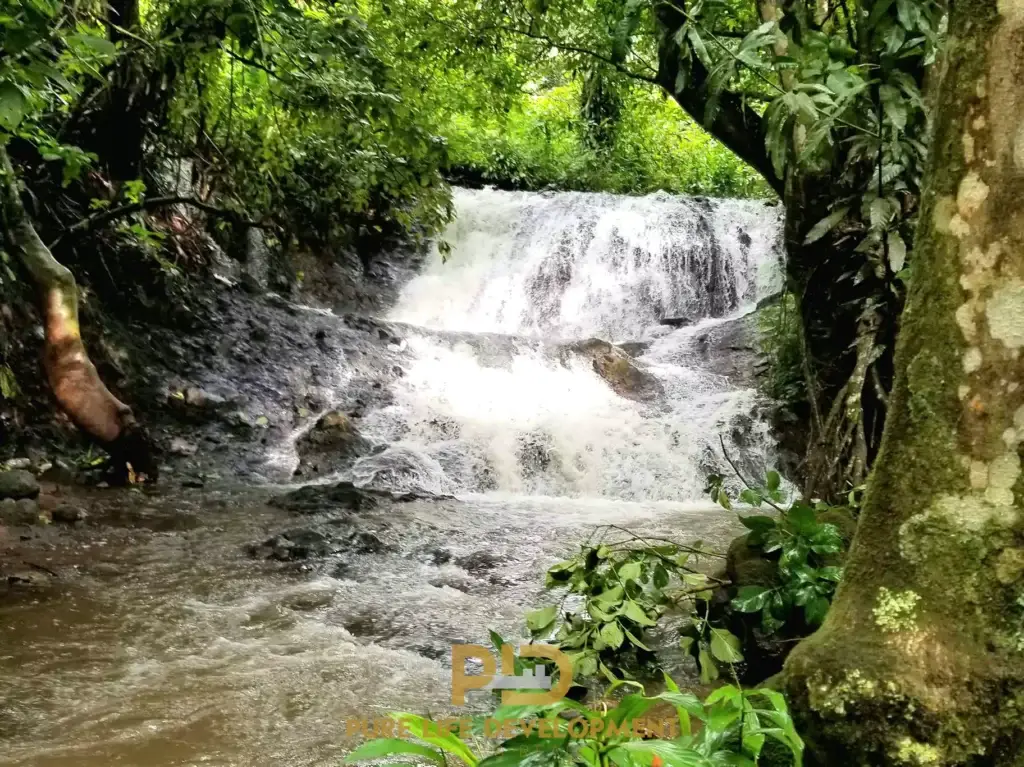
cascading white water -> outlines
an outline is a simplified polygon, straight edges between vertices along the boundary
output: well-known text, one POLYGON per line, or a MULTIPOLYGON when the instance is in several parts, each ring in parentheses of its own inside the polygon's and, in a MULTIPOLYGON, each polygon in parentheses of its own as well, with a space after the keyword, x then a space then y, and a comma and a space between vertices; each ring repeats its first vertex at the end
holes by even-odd
POLYGON ((780 286, 778 211, 758 202, 679 198, 661 194, 641 198, 577 193, 549 194, 456 190, 457 219, 444 236, 452 251, 445 261, 436 249, 424 272, 407 286, 389 319, 405 323, 414 360, 394 389, 394 404, 367 415, 362 426, 367 435, 392 444, 385 452, 361 459, 352 469, 356 482, 451 493, 486 492, 643 500, 678 500, 699 498, 706 474, 716 467, 719 436, 748 463, 769 463, 771 441, 767 426, 756 417, 757 394, 707 370, 693 340, 724 319, 739 317, 780 286), (566 342, 596 336, 612 342, 646 342, 635 365, 657 379, 660 396, 620 397, 595 370, 593 360, 566 342), (658 324, 665 317, 685 318, 692 326, 672 330, 658 324))

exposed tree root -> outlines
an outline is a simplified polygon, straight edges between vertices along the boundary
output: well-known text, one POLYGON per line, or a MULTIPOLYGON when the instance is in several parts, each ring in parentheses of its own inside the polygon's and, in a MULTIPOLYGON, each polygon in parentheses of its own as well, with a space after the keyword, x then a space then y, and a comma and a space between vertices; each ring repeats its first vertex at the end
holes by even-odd
POLYGON ((818 428, 813 450, 809 451, 805 495, 809 497, 825 497, 837 488, 837 482, 858 486, 864 482, 868 468, 869 443, 864 423, 863 393, 870 373, 874 386, 881 388, 878 376, 872 365, 881 353, 876 343, 881 321, 878 311, 870 307, 860 318, 856 340, 856 361, 852 373, 837 395, 826 419, 818 428))
POLYGON ((130 463, 135 472, 155 478, 155 468, 149 443, 129 407, 117 399, 103 383, 87 353, 80 334, 77 287, 72 273, 55 259, 39 237, 21 201, 16 176, 6 149, 0 145, 0 161, 3 178, 0 188, 6 240, 38 287, 45 323, 44 366, 50 386, 60 406, 73 422, 108 450, 119 470, 130 463))

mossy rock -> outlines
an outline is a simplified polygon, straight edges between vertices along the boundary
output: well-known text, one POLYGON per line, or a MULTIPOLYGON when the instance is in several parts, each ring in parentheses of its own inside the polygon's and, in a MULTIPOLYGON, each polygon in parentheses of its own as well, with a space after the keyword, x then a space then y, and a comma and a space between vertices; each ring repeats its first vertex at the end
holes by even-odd
POLYGON ((748 545, 748 533, 733 540, 728 548, 726 562, 726 569, 729 579, 735 588, 752 585, 760 585, 768 587, 774 586, 777 581, 778 566, 777 559, 765 554, 762 550, 748 545))
MULTIPOLYGON (((597 338, 592 338, 565 346, 565 352, 591 358, 593 370, 606 381, 615 393, 625 398, 641 402, 650 402, 658 400, 664 393, 661 383, 656 377, 638 367, 634 359, 620 347, 597 338)), ((567 359, 563 353, 563 362, 567 359)))
POLYGON ((839 531, 848 547, 852 541, 857 529, 857 521, 852 512, 847 507, 834 507, 822 512, 818 516, 818 521, 822 523, 826 523, 834 525, 839 531))
POLYGON ((357 458, 371 452, 372 446, 369 440, 363 437, 347 415, 338 411, 330 411, 322 416, 310 431, 299 439, 296 444, 296 449, 300 458, 300 466, 296 474, 318 474, 338 471, 348 466, 357 458))

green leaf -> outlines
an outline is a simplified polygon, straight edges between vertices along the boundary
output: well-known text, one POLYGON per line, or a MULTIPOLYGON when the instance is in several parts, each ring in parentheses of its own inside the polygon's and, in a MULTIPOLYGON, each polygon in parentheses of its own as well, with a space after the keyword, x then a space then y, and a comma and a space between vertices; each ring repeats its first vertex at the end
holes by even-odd
POLYGON ((614 616, 600 608, 595 600, 589 600, 587 604, 587 612, 596 620, 603 623, 613 620, 614 616))
POLYGON ((890 231, 887 236, 887 241, 890 267, 894 273, 900 272, 904 266, 907 252, 906 245, 899 233, 894 231, 890 231))
POLYGON ((741 644, 739 638, 727 630, 721 629, 712 629, 712 635, 710 645, 712 655, 718 660, 727 663, 737 663, 743 661, 743 655, 741 651, 741 644))
POLYGON ((763 515, 754 515, 744 517, 740 515, 739 520, 744 526, 753 531, 758 532, 766 532, 776 527, 777 523, 775 519, 771 517, 763 515))
POLYGON ((718 492, 717 501, 722 507, 728 510, 731 510, 731 503, 729 498, 724 489, 720 489, 718 492))
POLYGON ((779 489, 781 482, 781 475, 776 471, 773 470, 768 472, 767 471, 766 480, 767 487, 771 492, 779 489))
POLYGON ((703 684, 707 684, 719 678, 719 670, 713 659, 707 646, 702 644, 698 654, 698 663, 700 670, 700 679, 703 684))
POLYGON ((626 602, 622 615, 632 621, 642 626, 652 626, 657 625, 655 621, 650 619, 644 609, 634 601, 631 600, 626 602))
POLYGON ((622 630, 616 621, 604 624, 601 628, 599 634, 602 640, 612 649, 618 649, 622 644, 624 640, 624 635, 622 630))
POLYGON ((646 651, 651 652, 650 648, 642 642, 633 634, 629 630, 623 629, 626 636, 632 644, 646 651))
POLYGON ((641 575, 642 569, 640 562, 632 561, 621 566, 618 570, 618 577, 624 582, 632 580, 639 580, 641 575))
POLYGON ((77 34, 71 36, 68 40, 79 43, 91 49, 95 52, 106 57, 112 57, 116 55, 116 46, 108 40, 100 37, 86 34, 77 34))
POLYGON ((433 749, 414 742, 397 738, 381 738, 367 742, 345 757, 344 762, 349 763, 374 760, 399 754, 408 754, 422 757, 442 767, 445 767, 445 760, 441 753, 433 749))
POLYGON ((616 606, 622 602, 624 590, 621 585, 616 585, 596 596, 595 600, 602 602, 604 606, 616 606))
POLYGON ((820 239, 839 224, 846 216, 850 206, 841 206, 814 225, 805 237, 804 244, 810 244, 820 239))
POLYGON ((767 604, 772 591, 771 589, 759 586, 744 586, 739 589, 737 596, 731 601, 731 605, 740 612, 749 613, 760 612, 767 604))
POLYGON ((528 627, 532 632, 537 633, 549 628, 554 621, 557 615, 557 606, 553 605, 546 607, 531 611, 526 614, 526 622, 528 627))
POLYGON ((19 87, 10 82, 2 82, 0 86, 0 127, 8 131, 12 131, 16 129, 24 117, 27 103, 26 97, 19 87))
POLYGON ((740 501, 752 506, 760 506, 763 500, 762 496, 755 490, 749 488, 742 491, 740 495, 740 501))
POLYGON ((711 763, 699 752, 680 742, 667 740, 629 740, 614 747, 607 753, 607 757, 619 767, 642 767, 653 763, 654 757, 658 757, 664 767, 708 767, 711 763))
POLYGON ((790 508, 787 514, 787 518, 795 531, 800 534, 804 535, 808 535, 812 534, 818 525, 813 508, 800 504, 796 504, 790 508))
POLYGON ((659 589, 662 589, 669 584, 670 578, 668 571, 662 564, 658 564, 654 570, 653 579, 654 586, 659 589))
POLYGON ((824 619, 830 607, 830 603, 827 598, 819 596, 811 600, 804 609, 807 623, 812 626, 820 625, 824 619))
MULTIPOLYGON (((423 717, 407 713, 393 713, 388 716, 397 721, 404 721, 412 734, 419 739, 437 747, 461 760, 469 767, 476 767, 478 759, 470 750, 466 744, 453 734, 439 732, 423 717)), ((445 762, 442 757, 441 765, 445 762)))

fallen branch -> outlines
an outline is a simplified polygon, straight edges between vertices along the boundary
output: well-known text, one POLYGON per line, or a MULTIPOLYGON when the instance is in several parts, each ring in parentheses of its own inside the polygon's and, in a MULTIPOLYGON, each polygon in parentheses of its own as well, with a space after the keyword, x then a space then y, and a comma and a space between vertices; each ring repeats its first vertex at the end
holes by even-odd
POLYGON ((251 220, 237 212, 215 206, 192 197, 175 195, 149 198, 138 202, 95 213, 72 225, 47 246, 53 251, 64 239, 104 225, 119 218, 138 212, 171 205, 185 205, 193 207, 211 215, 230 219, 244 226, 260 228, 269 228, 269 224, 251 220))

